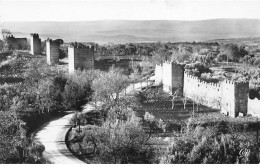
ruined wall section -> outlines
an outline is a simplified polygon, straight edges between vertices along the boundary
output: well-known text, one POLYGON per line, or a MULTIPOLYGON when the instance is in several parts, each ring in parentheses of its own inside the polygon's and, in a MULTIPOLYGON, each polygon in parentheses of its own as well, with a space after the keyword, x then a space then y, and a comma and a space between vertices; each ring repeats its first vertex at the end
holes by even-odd
POLYGON ((69 66, 69 71, 70 73, 74 73, 74 70, 80 70, 94 68, 94 46, 88 46, 83 48, 79 48, 71 46, 68 48, 69 66))
POLYGON ((47 63, 50 65, 58 64, 59 62, 59 44, 55 42, 50 39, 47 39, 46 44, 46 51, 47 59, 47 63))
POLYGON ((41 39, 40 39, 38 34, 31 34, 30 37, 31 54, 34 55, 41 54, 41 39))
POLYGON ((28 49, 27 42, 27 38, 16 38, 12 35, 8 36, 6 37, 8 38, 6 38, 9 45, 10 49, 23 50, 24 50, 28 49))

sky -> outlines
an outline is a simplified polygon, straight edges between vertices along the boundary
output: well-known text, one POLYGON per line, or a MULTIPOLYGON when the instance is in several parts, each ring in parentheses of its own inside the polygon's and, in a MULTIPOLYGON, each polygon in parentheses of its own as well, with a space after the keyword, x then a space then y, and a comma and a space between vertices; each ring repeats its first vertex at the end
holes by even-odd
POLYGON ((190 20, 188 21, 222 18, 241 18, 260 19, 260 0, 0 0, 0 22, 9 21, 83 21, 106 20, 190 20))

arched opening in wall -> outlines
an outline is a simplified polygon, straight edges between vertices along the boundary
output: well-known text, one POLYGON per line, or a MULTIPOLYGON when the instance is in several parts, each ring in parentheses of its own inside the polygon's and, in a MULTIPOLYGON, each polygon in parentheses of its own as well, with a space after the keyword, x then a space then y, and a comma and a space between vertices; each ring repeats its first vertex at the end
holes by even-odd
POLYGON ((229 112, 227 112, 227 116, 229 116, 229 112))

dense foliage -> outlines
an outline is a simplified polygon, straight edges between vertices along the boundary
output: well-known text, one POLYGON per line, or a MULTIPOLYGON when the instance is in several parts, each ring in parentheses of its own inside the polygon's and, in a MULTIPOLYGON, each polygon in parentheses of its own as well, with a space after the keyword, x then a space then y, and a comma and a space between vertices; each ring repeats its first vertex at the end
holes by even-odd
POLYGON ((257 163, 257 156, 258 152, 256 148, 255 136, 249 133, 235 133, 233 129, 225 122, 219 122, 216 126, 212 127, 205 127, 198 126, 194 128, 190 128, 179 138, 175 140, 172 144, 172 148, 166 156, 162 158, 162 163, 193 163, 200 164, 205 163, 214 164, 218 164, 251 163, 257 163), (241 157, 240 152, 243 149, 250 149, 250 154, 246 154, 241 157))
POLYGON ((134 113, 130 110, 121 111, 111 109, 108 113, 108 116, 105 122, 99 127, 94 127, 93 129, 84 131, 85 136, 82 144, 85 145, 90 141, 94 141, 96 148, 95 155, 99 163, 115 163, 113 164, 122 163, 153 163, 154 154, 153 149, 146 145, 145 146, 146 136, 140 124, 140 119, 134 115, 134 113))
POLYGON ((26 128, 25 123, 20 120, 16 117, 15 113, 11 112, 0 112, 0 146, 0 163, 41 163, 41 159, 42 153, 45 149, 45 147, 40 143, 34 140, 34 141, 29 138, 26 137, 26 128))

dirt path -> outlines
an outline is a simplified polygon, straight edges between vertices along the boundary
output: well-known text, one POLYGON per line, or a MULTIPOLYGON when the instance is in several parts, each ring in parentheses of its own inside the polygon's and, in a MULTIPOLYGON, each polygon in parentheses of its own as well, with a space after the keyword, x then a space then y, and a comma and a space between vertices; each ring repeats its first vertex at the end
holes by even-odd
MULTIPOLYGON (((43 152, 43 156, 49 161, 52 163, 57 164, 84 164, 84 162, 75 157, 68 149, 65 142, 65 137, 70 127, 69 121, 72 117, 74 113, 72 113, 56 120, 50 122, 40 129, 36 135, 35 138, 39 140, 45 147, 45 151, 43 152)), ((94 109, 94 104, 90 103, 84 106, 83 114, 84 113, 94 109)), ((136 91, 140 90, 142 84, 142 87, 147 86, 146 82, 141 83, 143 84, 138 83, 134 85, 134 91, 136 91)), ((127 94, 133 91, 133 85, 130 85, 126 90, 127 94)), ((151 82, 147 83, 151 85, 151 82)))
POLYGON ((73 163, 78 164, 83 164, 84 162, 76 158, 67 148, 65 141, 65 137, 69 127, 69 120, 73 115, 73 113, 65 116, 57 120, 52 121, 44 127, 36 134, 36 138, 45 146, 45 151, 43 152, 43 156, 49 161, 52 163, 59 164, 69 164, 73 163))

